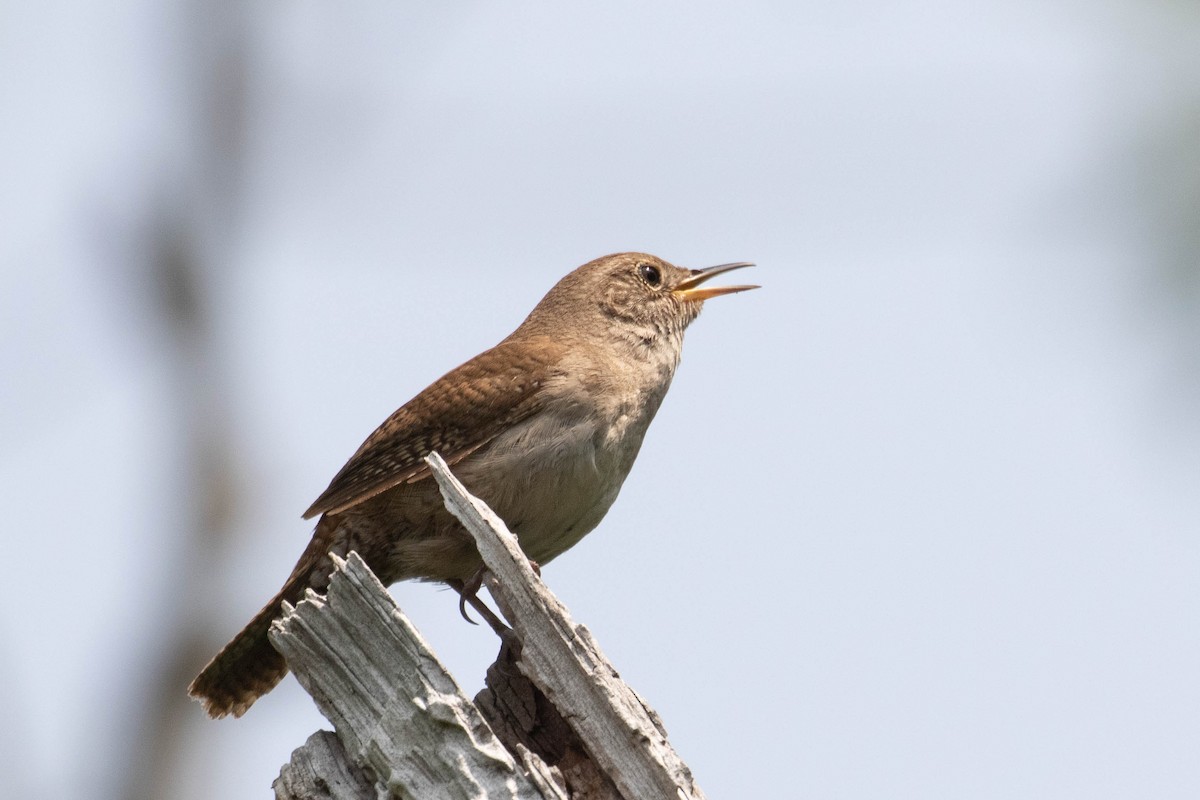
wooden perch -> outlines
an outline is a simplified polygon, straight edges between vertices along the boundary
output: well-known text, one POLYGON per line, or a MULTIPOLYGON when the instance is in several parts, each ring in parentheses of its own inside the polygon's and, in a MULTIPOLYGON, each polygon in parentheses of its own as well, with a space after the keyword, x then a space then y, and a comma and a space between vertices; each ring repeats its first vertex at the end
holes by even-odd
POLYGON ((487 585, 513 629, 475 702, 468 699, 357 554, 338 562, 325 597, 312 593, 274 623, 270 639, 338 733, 317 733, 295 753, 275 784, 277 800, 363 800, 367 798, 569 798, 641 800, 703 798, 689 771, 670 746, 658 717, 617 675, 586 629, 577 625, 532 570, 512 534, 487 506, 466 492, 435 453, 427 458, 449 508, 472 534, 491 575, 487 585))

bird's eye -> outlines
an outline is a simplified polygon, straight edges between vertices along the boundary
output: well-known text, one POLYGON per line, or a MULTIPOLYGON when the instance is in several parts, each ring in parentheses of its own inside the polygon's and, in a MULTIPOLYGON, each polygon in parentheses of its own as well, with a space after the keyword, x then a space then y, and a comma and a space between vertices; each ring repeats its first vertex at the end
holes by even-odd
POLYGON ((645 282, 652 287, 656 287, 660 285, 661 281, 661 274, 658 268, 650 264, 643 263, 638 265, 638 273, 645 282))

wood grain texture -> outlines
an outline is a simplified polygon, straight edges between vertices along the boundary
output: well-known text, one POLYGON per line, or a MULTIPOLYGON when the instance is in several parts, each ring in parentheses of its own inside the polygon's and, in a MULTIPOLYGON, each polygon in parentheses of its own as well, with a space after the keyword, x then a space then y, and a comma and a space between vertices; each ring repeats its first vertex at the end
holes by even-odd
POLYGON ((287 606, 270 631, 271 642, 284 654, 297 677, 335 729, 350 762, 370 770, 378 787, 399 797, 463 799, 485 797, 500 800, 566 799, 562 792, 547 794, 543 789, 556 786, 554 774, 535 757, 521 763, 498 741, 477 710, 356 553, 338 560, 325 597, 310 592, 297 606, 287 606), (536 782, 525 770, 538 770, 536 782))
POLYGON ((472 534, 492 577, 487 583, 521 644, 518 667, 549 699, 576 732, 589 753, 626 798, 704 798, 688 767, 671 747, 658 715, 621 679, 584 626, 575 624, 567 611, 536 574, 503 522, 483 503, 470 495, 451 473, 444 462, 435 452, 426 459, 443 492, 448 507, 472 534))
POLYGON ((291 760, 282 769, 280 775, 273 784, 276 800, 380 800, 374 782, 365 771, 350 762, 340 741, 331 731, 318 731, 308 738, 306 744, 293 752, 291 760))

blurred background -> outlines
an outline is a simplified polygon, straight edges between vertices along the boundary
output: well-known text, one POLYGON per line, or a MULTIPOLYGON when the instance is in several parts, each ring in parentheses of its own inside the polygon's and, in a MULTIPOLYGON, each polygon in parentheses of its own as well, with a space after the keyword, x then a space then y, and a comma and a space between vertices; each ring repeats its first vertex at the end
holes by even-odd
MULTIPOLYGON (((759 291, 713 301, 689 332, 683 365, 621 497, 598 531, 546 569, 545 578, 662 718, 709 797, 1197 798, 1200 784, 1200 6, 1183 2, 611 3, 589 9, 552 3, 48 2, 0 6, 0 476, 5 502, 6 599, 0 607, 0 796, 39 798, 264 798, 289 753, 324 723, 291 677, 240 720, 209 721, 183 693, 190 678, 281 584, 312 530, 299 516, 376 424, 437 376, 505 336, 563 273, 609 251, 641 249, 689 267, 752 259, 759 291)), ((493 634, 460 621, 452 592, 402 583, 392 591, 471 694, 497 650, 493 634)))

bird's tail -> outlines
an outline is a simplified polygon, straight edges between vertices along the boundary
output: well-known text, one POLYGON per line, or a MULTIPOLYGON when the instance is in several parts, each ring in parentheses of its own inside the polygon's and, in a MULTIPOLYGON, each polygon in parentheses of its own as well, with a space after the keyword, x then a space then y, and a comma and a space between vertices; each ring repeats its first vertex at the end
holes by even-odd
POLYGON ((212 660, 189 685, 188 693, 200 702, 210 717, 218 718, 230 715, 240 717, 260 697, 275 687, 289 671, 285 659, 269 642, 268 633, 272 622, 279 617, 284 601, 294 604, 301 600, 309 587, 323 592, 333 567, 329 554, 332 526, 328 517, 322 519, 312 540, 283 587, 263 608, 212 660))
POLYGON ((288 669, 285 659, 270 643, 267 635, 271 624, 279 615, 282 603, 286 599, 282 590, 212 660, 190 684, 187 692, 200 702, 210 717, 217 718, 231 714, 238 718, 260 697, 274 688, 287 673, 288 669))

